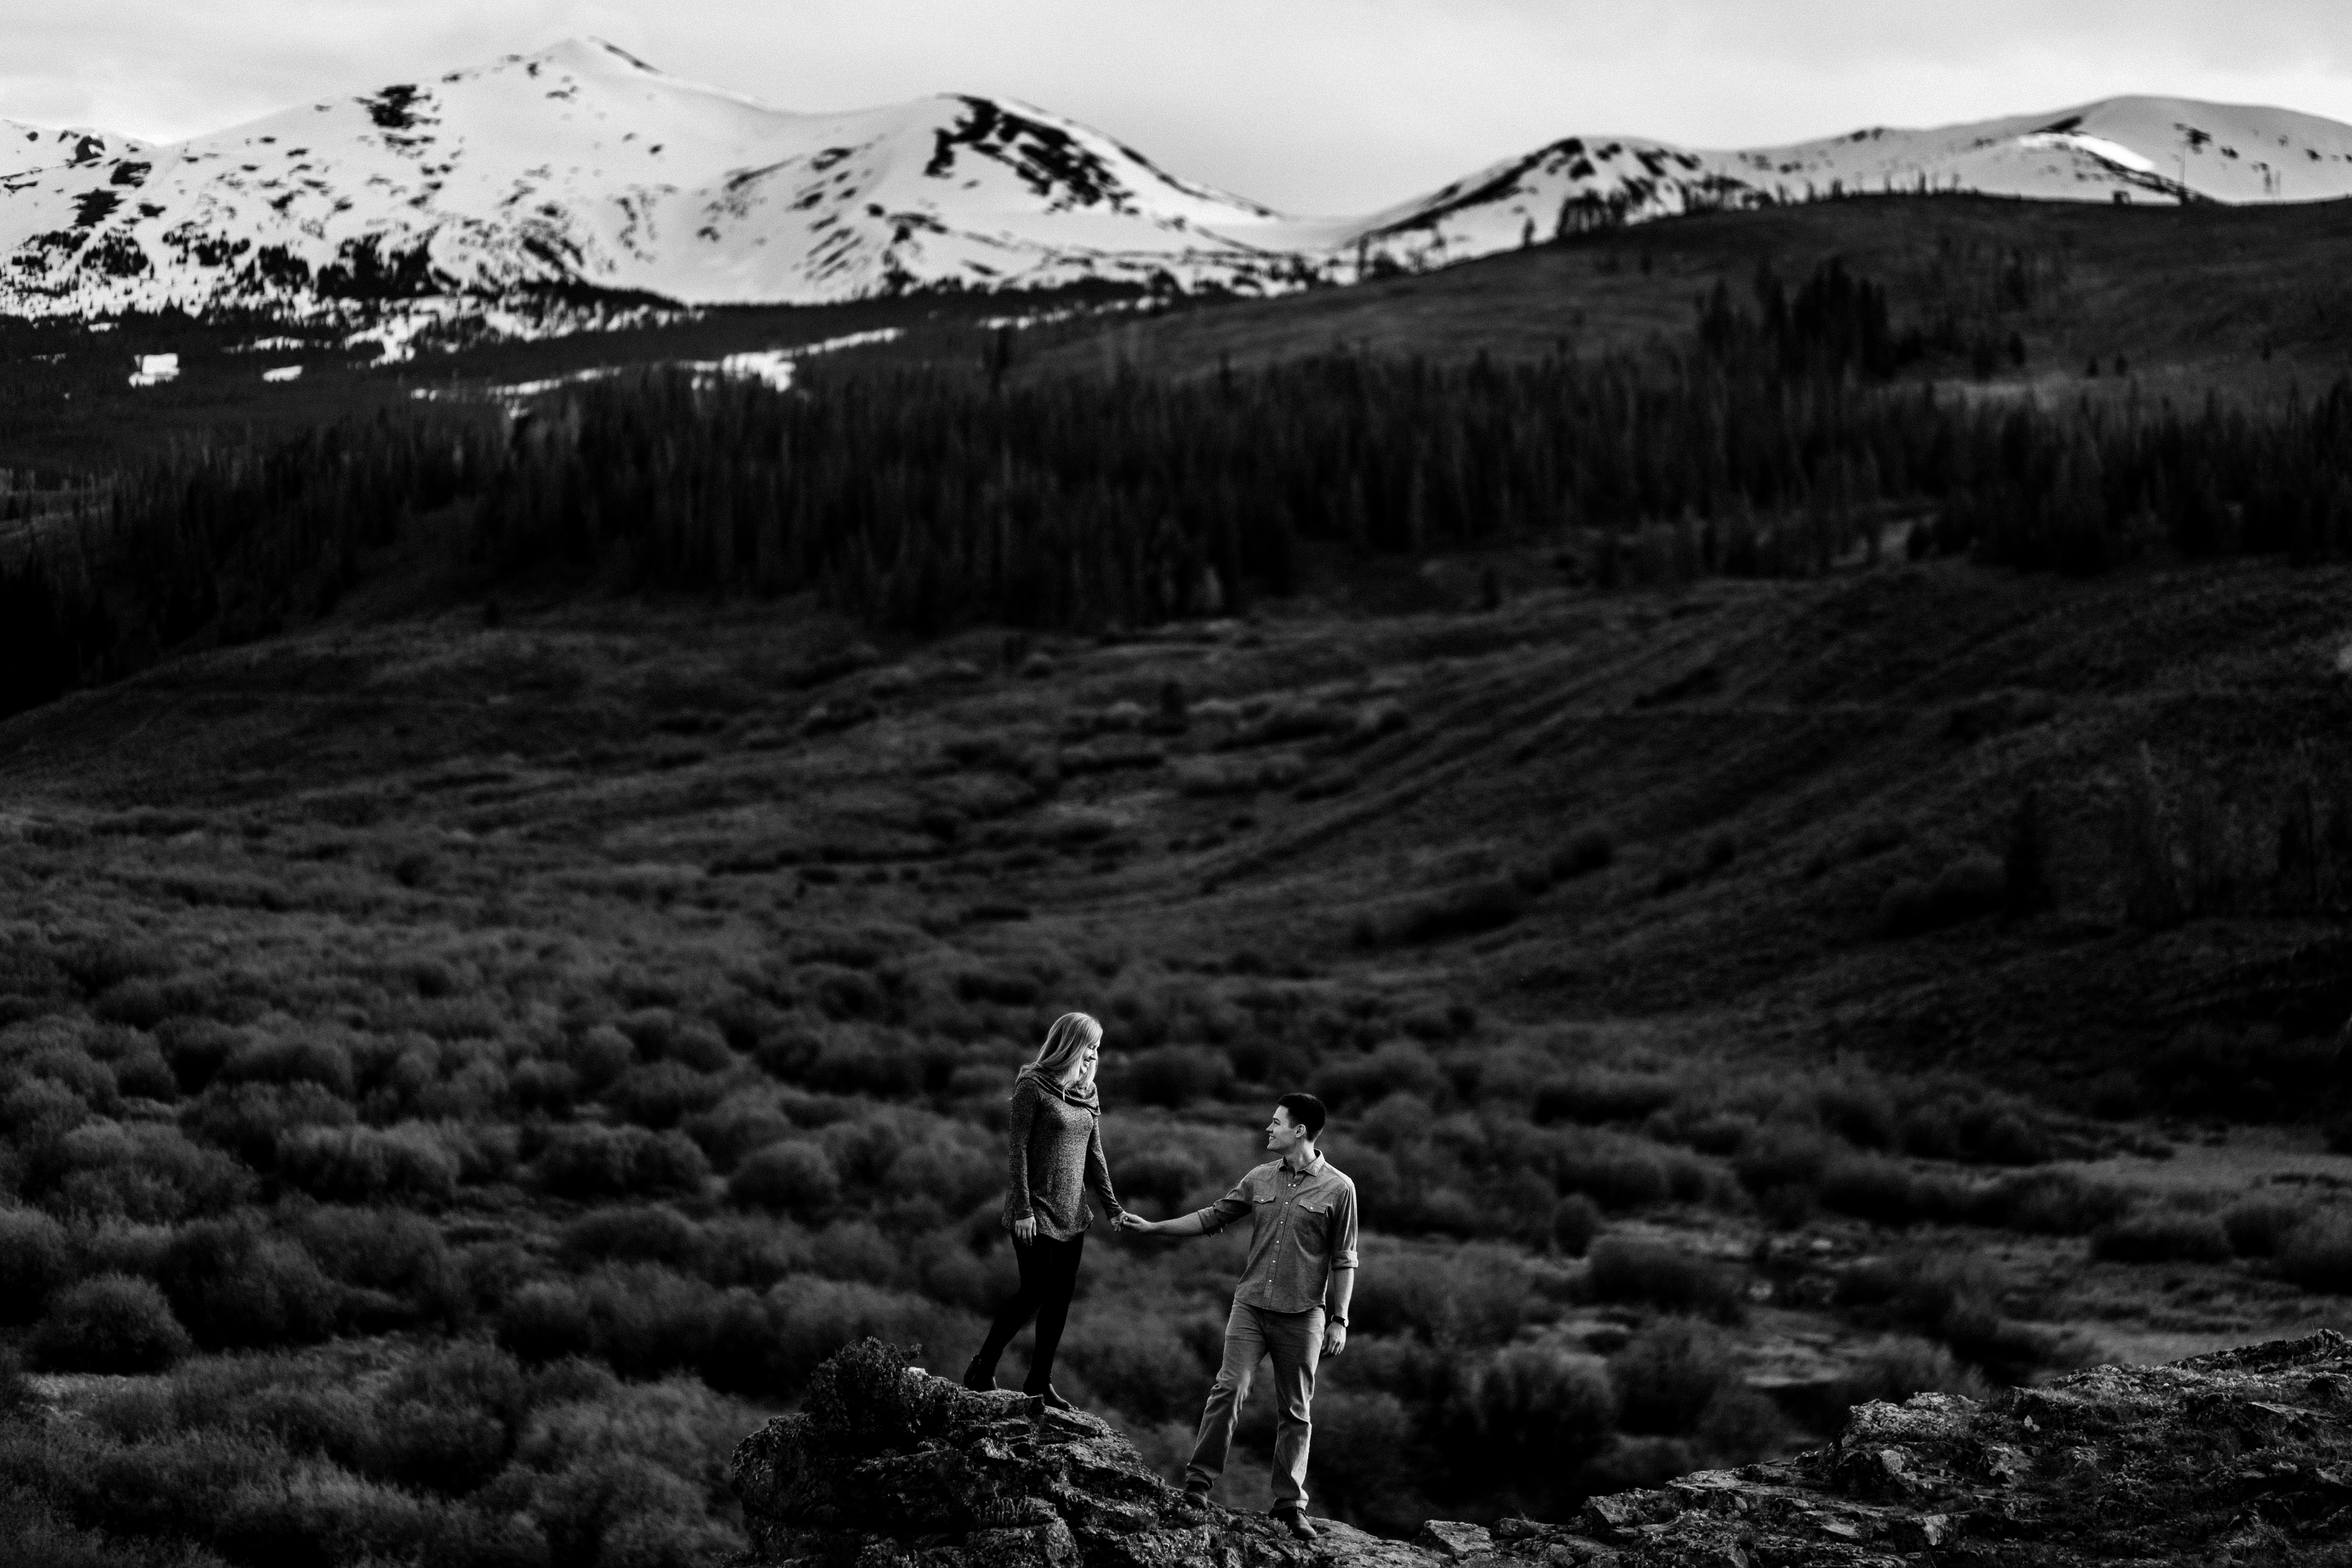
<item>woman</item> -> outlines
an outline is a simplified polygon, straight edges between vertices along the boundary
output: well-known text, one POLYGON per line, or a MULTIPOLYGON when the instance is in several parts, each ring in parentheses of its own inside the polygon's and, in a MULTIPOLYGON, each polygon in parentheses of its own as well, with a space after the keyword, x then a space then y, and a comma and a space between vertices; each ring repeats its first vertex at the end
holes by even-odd
POLYGON ((1075 1286, 1085 1238, 1094 1217, 1085 1199, 1088 1188, 1099 1197, 1115 1225, 1124 1212, 1111 1186, 1099 1130, 1100 1110, 1094 1082, 1102 1031, 1093 1017, 1073 1011, 1055 1020, 1034 1061, 1020 1071, 1012 1095, 1009 1131, 1010 1185, 1003 1221, 1014 1237, 1020 1287, 999 1312, 981 1350, 965 1371, 963 1385, 975 1390, 993 1390, 996 1363, 1013 1338, 1034 1316, 1036 1323, 1034 1348, 1024 1391, 1058 1410, 1072 1407, 1051 1385, 1051 1372, 1075 1286))

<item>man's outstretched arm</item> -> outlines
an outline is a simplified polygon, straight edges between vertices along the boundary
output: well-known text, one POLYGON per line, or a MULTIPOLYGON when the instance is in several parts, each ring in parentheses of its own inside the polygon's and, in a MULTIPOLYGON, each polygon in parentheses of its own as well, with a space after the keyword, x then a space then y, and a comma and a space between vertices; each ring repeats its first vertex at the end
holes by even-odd
POLYGON ((1252 1204, 1244 1189, 1245 1183, 1239 1183, 1226 1195, 1206 1207, 1175 1218, 1157 1222, 1146 1220, 1127 1209, 1118 1220, 1121 1228, 1139 1234, 1156 1234, 1178 1239, 1196 1237, 1221 1230, 1229 1223, 1251 1211, 1252 1204))
POLYGON ((1207 1229, 1202 1213, 1197 1211, 1171 1220, 1152 1221, 1144 1219, 1131 1209, 1122 1212, 1119 1221, 1120 1228, 1139 1234, 1153 1234, 1174 1238, 1191 1238, 1207 1234, 1207 1229))

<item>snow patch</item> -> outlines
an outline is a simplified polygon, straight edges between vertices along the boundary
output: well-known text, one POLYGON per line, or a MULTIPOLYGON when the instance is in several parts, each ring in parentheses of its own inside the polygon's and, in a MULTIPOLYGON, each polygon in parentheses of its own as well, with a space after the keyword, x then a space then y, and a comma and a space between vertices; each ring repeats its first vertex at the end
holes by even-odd
POLYGON ((2104 138, 2074 132, 2036 132, 2019 137, 2016 144, 2027 150, 2054 149, 2083 152, 2108 162, 2143 173, 2156 172, 2157 167, 2153 161, 2124 144, 2104 138))

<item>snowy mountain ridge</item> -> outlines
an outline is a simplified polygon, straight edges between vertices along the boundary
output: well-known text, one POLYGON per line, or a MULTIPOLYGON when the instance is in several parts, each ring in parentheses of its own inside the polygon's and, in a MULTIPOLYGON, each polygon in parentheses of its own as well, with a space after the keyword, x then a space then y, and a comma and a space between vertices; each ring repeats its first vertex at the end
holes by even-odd
POLYGON ((1928 131, 1873 130, 1785 147, 1706 152, 1643 138, 1569 137, 1366 217, 1301 219, 1178 177, 1099 131, 1012 99, 945 96, 853 112, 800 115, 666 74, 606 43, 575 38, 539 53, 296 109, 173 144, 0 122, 0 313, 89 317, 167 308, 301 318, 436 301, 680 304, 820 303, 922 289, 1029 289, 1087 281, 1262 293, 1462 259, 1597 225, 1875 190, 1948 190, 2091 201, 2292 201, 2352 194, 2352 126, 2280 110, 2141 98, 1928 131))

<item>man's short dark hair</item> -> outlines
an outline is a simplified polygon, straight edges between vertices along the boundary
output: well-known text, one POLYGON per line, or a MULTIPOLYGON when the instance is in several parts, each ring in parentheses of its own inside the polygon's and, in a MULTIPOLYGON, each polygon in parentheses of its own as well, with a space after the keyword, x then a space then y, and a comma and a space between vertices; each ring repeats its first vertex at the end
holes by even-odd
POLYGON ((1327 1110, 1322 1102, 1311 1093, 1294 1092, 1282 1095, 1277 1102, 1278 1107, 1286 1112, 1293 1124, 1305 1128, 1310 1141, 1318 1140, 1327 1122, 1327 1110))

